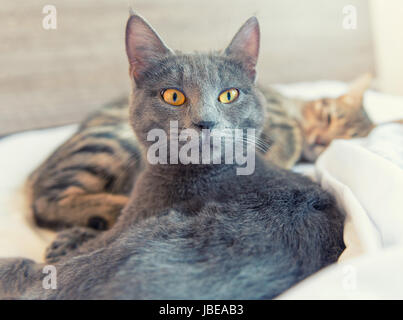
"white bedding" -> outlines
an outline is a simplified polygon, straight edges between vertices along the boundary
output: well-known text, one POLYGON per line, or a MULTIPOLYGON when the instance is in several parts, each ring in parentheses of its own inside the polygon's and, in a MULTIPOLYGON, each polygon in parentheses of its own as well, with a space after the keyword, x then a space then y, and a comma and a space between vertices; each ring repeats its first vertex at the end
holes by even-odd
MULTIPOLYGON (((347 141, 334 141, 314 165, 298 165, 294 170, 314 176, 324 187, 334 194, 340 206, 348 214, 344 235, 347 248, 341 257, 339 263, 319 272, 283 294, 280 298, 403 298, 403 217, 403 125, 389 124, 378 127, 367 138, 347 141)), ((75 131, 77 125, 20 133, 0 140, 0 257, 25 256, 41 262, 45 248, 54 237, 54 233, 37 228, 33 224, 30 219, 23 189, 24 182, 29 173, 57 147, 75 131)), ((369 114, 376 124, 395 119, 403 119, 403 97, 396 97, 369 91, 365 97, 364 103, 369 114)), ((327 95, 339 95, 347 88, 345 83, 331 81, 323 81, 314 83, 301 83, 289 85, 277 85, 278 89, 289 95, 310 98, 327 95)))
POLYGON ((75 131, 77 127, 77 125, 42 130, 25 132, 13 135, 0 140, 0 257, 6 257, 21 256, 30 258, 38 261, 42 261, 45 248, 53 238, 53 233, 34 226, 29 215, 29 210, 24 191, 24 183, 29 174, 55 149, 75 131))
POLYGON ((403 299, 403 144, 403 125, 392 124, 382 126, 374 130, 367 139, 356 141, 335 141, 327 151, 321 156, 316 165, 317 176, 322 186, 331 191, 336 197, 340 205, 348 213, 344 233, 346 248, 339 260, 339 264, 328 268, 316 274, 281 296, 285 299, 324 299, 328 298, 339 299, 403 299))

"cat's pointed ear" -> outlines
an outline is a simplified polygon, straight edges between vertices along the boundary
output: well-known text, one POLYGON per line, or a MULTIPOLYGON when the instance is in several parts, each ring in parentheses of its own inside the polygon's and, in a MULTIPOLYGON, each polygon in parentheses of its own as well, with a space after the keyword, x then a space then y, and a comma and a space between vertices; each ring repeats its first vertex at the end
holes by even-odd
POLYGON ((130 72, 134 77, 137 81, 141 75, 157 61, 165 56, 174 53, 163 42, 158 35, 148 23, 141 17, 131 11, 131 15, 128 20, 126 28, 126 51, 130 66, 130 72))
POLYGON ((354 108, 359 108, 363 106, 362 102, 365 91, 370 87, 372 80, 372 75, 369 73, 367 73, 362 75, 356 79, 351 83, 347 92, 347 93, 340 97, 344 103, 354 108))
POLYGON ((225 54, 234 58, 240 61, 243 65, 250 78, 254 81, 256 76, 256 66, 258 57, 260 41, 260 34, 259 25, 258 21, 256 17, 250 17, 239 30, 234 37, 229 45, 225 50, 225 54))

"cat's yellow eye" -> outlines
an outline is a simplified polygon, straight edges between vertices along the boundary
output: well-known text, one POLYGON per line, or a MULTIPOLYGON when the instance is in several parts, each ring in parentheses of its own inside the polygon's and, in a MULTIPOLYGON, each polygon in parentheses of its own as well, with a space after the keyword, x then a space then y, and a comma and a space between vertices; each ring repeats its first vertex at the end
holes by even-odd
POLYGON ((239 94, 239 90, 234 88, 233 88, 226 90, 219 94, 218 100, 222 103, 227 104, 232 102, 238 98, 239 94))
POLYGON ((161 94, 164 101, 169 104, 175 106, 179 106, 185 103, 186 99, 184 94, 180 91, 176 89, 165 89, 167 90, 163 90, 161 94))

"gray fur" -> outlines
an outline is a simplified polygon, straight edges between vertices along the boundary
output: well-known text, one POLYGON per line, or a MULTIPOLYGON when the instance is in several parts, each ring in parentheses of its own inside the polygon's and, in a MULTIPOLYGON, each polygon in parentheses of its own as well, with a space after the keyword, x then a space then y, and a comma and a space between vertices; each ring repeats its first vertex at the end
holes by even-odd
MULTIPOLYGON (((58 274, 58 290, 43 289, 41 266, 27 260, 0 260, 0 297, 55 299, 265 299, 274 297, 314 272, 336 261, 344 246, 342 238, 343 216, 337 209, 333 198, 309 179, 266 163, 258 155, 254 174, 246 176, 236 176, 236 165, 147 165, 136 181, 129 203, 113 228, 105 232, 62 257, 55 264, 58 274)), ((262 96, 254 85, 253 59, 245 60, 245 56, 254 50, 252 42, 244 49, 236 38, 237 50, 245 50, 236 54, 175 54, 162 48, 162 43, 140 17, 133 15, 127 24, 131 42, 140 37, 150 40, 132 52, 133 45, 127 47, 134 82, 131 112, 131 122, 140 143, 146 148, 145 133, 152 128, 168 129, 168 120, 178 120, 181 128, 189 128, 207 117, 219 127, 242 128, 253 127, 260 131, 263 120, 262 96), (180 107, 167 106, 159 97, 160 90, 172 86, 180 89, 188 95, 188 103, 180 107), (220 105, 216 98, 223 89, 237 87, 242 92, 238 100, 228 105, 220 105), (147 61, 149 51, 161 53, 159 59, 155 54, 147 61), (151 42, 158 50, 143 47, 151 42)), ((247 32, 255 32, 258 28, 256 18, 247 22, 247 32)))

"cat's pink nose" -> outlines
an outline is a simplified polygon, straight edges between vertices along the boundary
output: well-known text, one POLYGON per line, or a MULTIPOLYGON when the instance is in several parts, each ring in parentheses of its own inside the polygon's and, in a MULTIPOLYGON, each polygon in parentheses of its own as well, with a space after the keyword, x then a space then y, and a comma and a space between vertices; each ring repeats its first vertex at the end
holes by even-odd
POLYGON ((327 141, 321 137, 319 136, 318 135, 315 139, 315 144, 321 146, 327 146, 327 141))

